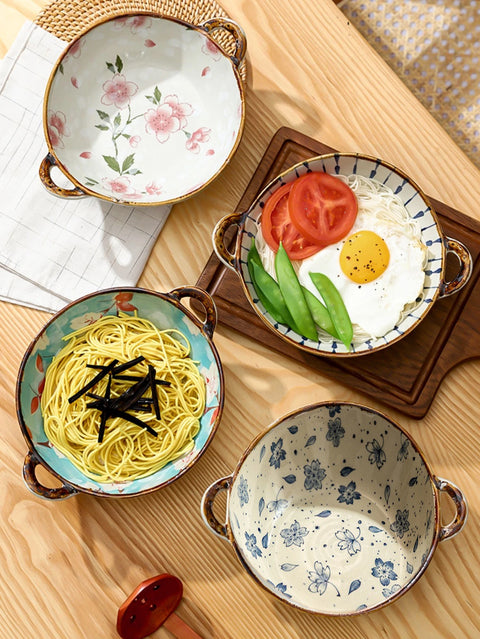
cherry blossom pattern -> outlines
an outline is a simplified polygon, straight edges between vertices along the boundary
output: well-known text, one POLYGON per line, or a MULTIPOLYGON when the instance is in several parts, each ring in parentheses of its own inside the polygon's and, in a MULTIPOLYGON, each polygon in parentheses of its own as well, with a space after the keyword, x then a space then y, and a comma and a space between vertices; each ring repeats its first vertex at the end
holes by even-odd
POLYGON ((147 184, 145 188, 146 192, 150 195, 160 195, 162 192, 162 187, 157 185, 154 181, 153 181, 148 184, 147 184))
POLYGON ((347 550, 348 554, 352 556, 361 551, 361 545, 358 540, 360 536, 361 532, 359 527, 357 527, 358 533, 356 536, 349 530, 347 529, 340 530, 335 533, 336 538, 339 539, 338 546, 341 550, 347 550))
POLYGON ((322 488, 322 483, 326 476, 326 471, 321 466, 319 460, 313 460, 310 464, 306 464, 304 467, 305 480, 304 481, 304 486, 306 490, 311 490, 313 489, 318 490, 322 488))
POLYGON ((309 533, 306 527, 300 525, 296 519, 293 524, 290 525, 290 527, 282 529, 280 532, 281 537, 283 538, 284 542, 287 547, 294 545, 300 547, 304 544, 304 537, 309 533))
POLYGON ((105 188, 110 191, 116 196, 122 199, 127 199, 132 200, 139 199, 141 196, 130 183, 130 179, 124 174, 112 179, 103 177, 102 182, 105 188))
POLYGON ((64 74, 64 68, 70 58, 78 59, 80 57, 83 47, 85 43, 85 38, 82 37, 72 43, 62 61, 59 65, 58 69, 60 73, 64 74))
POLYGON ((63 138, 69 136, 70 132, 67 126, 67 122, 65 114, 61 111, 48 111, 47 116, 47 125, 50 141, 53 147, 60 148, 64 148, 64 143, 63 138))
POLYGON ((348 505, 353 505, 354 501, 360 499, 361 495, 356 489, 356 483, 352 480, 347 486, 341 485, 338 489, 340 494, 337 500, 340 503, 344 503, 348 505))
POLYGON ((249 493, 247 480, 242 475, 239 479, 239 482, 237 490, 240 503, 241 508, 242 507, 249 502, 249 493))
POLYGON ((376 438, 366 444, 366 450, 370 453, 368 459, 371 464, 376 464, 377 468, 380 469, 386 461, 386 457, 385 453, 383 449, 384 442, 382 437, 382 444, 379 443, 376 438))
POLYGON ((101 103, 107 106, 114 105, 117 109, 122 109, 126 107, 130 104, 130 98, 136 94, 138 90, 138 86, 137 84, 126 79, 125 75, 117 72, 114 75, 112 79, 105 82, 102 87, 104 91, 101 99, 101 103))
POLYGON ((338 416, 333 419, 329 420, 328 425, 328 430, 326 436, 327 441, 331 441, 334 447, 338 447, 340 443, 340 439, 344 436, 345 430, 342 425, 341 420, 338 416))
POLYGON ((390 529, 397 534, 399 538, 403 538, 404 533, 409 530, 410 524, 408 520, 409 516, 409 512, 406 508, 403 511, 398 509, 396 513, 395 522, 391 524, 390 529))
POLYGON ((262 550, 257 546, 257 542, 255 534, 249 534, 245 531, 245 537, 246 541, 245 546, 247 551, 251 552, 254 558, 262 556, 262 550))
POLYGON ((271 455, 269 461, 270 466, 275 468, 279 468, 281 463, 286 457, 286 452, 283 448, 283 439, 279 438, 277 442, 272 442, 271 447, 271 455))
POLYGON ((152 21, 149 16, 141 15, 137 15, 133 16, 127 16, 118 18, 114 21, 114 25, 116 29, 120 29, 129 28, 133 35, 137 34, 139 31, 148 29, 152 26, 152 21))
POLYGON ((393 562, 389 561, 384 562, 381 558, 375 558, 375 566, 371 570, 371 574, 375 577, 379 578, 380 582, 383 586, 388 586, 390 582, 397 579, 397 575, 394 570, 394 566, 393 562))
MULTIPOLYGON (((146 132, 153 134, 160 143, 164 143, 169 139, 171 134, 184 129, 188 125, 187 117, 193 113, 193 109, 191 105, 180 101, 177 95, 169 95, 162 101, 162 95, 157 85, 152 94, 145 97, 156 106, 148 110, 144 115, 146 122, 146 132)), ((187 136, 191 135, 186 133, 187 136)))
POLYGON ((326 590, 328 585, 332 586, 337 592, 337 596, 341 596, 335 585, 330 580, 331 574, 330 567, 327 565, 323 566, 323 563, 319 561, 314 561, 314 571, 308 571, 308 577, 311 582, 308 588, 309 591, 323 595, 326 590))
POLYGON ((200 143, 204 143, 210 140, 211 130, 206 127, 201 127, 192 133, 190 137, 186 140, 186 149, 194 153, 200 153, 200 143))
POLYGON ((208 38, 205 38, 201 49, 204 54, 212 58, 216 61, 220 60, 222 54, 219 48, 213 41, 208 38))

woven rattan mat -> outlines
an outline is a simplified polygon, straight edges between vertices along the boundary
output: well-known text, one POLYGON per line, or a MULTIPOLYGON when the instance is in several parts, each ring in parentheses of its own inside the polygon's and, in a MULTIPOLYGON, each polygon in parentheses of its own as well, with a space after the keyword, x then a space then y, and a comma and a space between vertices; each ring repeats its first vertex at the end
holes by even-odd
POLYGON ((350 21, 438 121, 470 159, 480 168, 480 2, 475 0, 363 0, 340 0, 338 6, 350 21))
MULTIPOLYGON (((68 42, 102 19, 137 11, 151 11, 163 15, 178 18, 192 24, 196 25, 209 18, 218 17, 232 18, 213 0, 128 0, 124 1, 116 0, 54 0, 44 8, 35 20, 36 24, 59 38, 68 42)), ((218 45, 228 54, 233 53, 234 42, 232 37, 224 29, 211 32, 218 45)), ((242 79, 246 79, 246 66, 245 61, 240 65, 239 72, 242 79)))

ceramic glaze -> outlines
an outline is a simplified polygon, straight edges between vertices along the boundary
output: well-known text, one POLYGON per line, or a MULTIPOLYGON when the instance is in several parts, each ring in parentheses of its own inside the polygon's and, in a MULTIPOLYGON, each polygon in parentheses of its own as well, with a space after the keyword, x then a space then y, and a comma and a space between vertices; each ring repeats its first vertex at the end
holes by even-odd
MULTIPOLYGON (((222 367, 216 350, 210 339, 215 323, 203 325, 178 302, 182 295, 182 288, 170 294, 158 294, 145 290, 133 289, 111 289, 88 296, 66 307, 51 320, 32 343, 27 352, 21 366, 17 388, 17 407, 22 430, 35 457, 55 475, 72 488, 70 494, 80 491, 92 493, 101 496, 127 496, 151 491, 169 483, 187 471, 206 449, 216 430, 223 408, 224 392, 222 367), (112 483, 99 483, 88 478, 48 441, 44 431, 40 400, 44 385, 46 371, 52 359, 66 344, 61 340, 64 336, 84 326, 91 324, 104 315, 116 315, 120 312, 137 313, 139 317, 146 318, 160 329, 177 328, 186 336, 191 345, 191 357, 197 364, 206 386, 206 405, 192 451, 166 465, 151 475, 131 481, 112 483)), ((208 295, 199 289, 184 288, 187 297, 197 290, 199 297, 207 306, 211 301, 208 295)), ((28 486, 41 492, 41 486, 28 486)), ((41 495, 48 497, 48 493, 41 495)))
POLYGON ((219 173, 237 146, 242 132, 244 115, 243 89, 234 62, 222 52, 205 30, 170 19, 146 15, 133 15, 111 19, 94 27, 70 45, 56 65, 47 93, 44 111, 46 137, 54 156, 69 178, 88 193, 116 201, 149 204, 174 201, 197 191, 219 173))
POLYGON ((465 285, 471 275, 472 261, 469 252, 460 242, 444 236, 428 199, 411 179, 392 165, 375 158, 358 154, 342 154, 337 153, 316 157, 298 164, 281 174, 265 187, 246 212, 227 216, 218 223, 213 234, 214 247, 218 257, 239 275, 246 295, 253 309, 266 325, 285 341, 310 353, 330 356, 347 357, 371 353, 395 343, 405 336, 423 320, 437 299, 458 291, 465 285), (247 263, 247 256, 259 228, 262 210, 267 199, 284 184, 292 182, 299 177, 313 170, 335 175, 356 175, 372 179, 390 188, 401 200, 411 218, 418 223, 421 233, 421 241, 426 247, 428 258, 425 274, 423 289, 413 310, 403 315, 394 327, 381 337, 355 341, 348 349, 340 340, 323 336, 317 341, 305 338, 283 324, 277 322, 264 308, 251 281, 247 263), (458 274, 450 283, 445 280, 445 267, 447 253, 455 254, 461 264, 458 274), (239 227, 234 255, 230 255, 223 242, 224 235, 231 224, 239 227))
MULTIPOLYGON (((352 614, 378 607, 395 598, 416 581, 430 560, 438 539, 438 500, 436 484, 419 449, 404 431, 385 416, 366 407, 345 403, 313 405, 283 418, 251 444, 228 483, 227 527, 215 531, 230 538, 243 564, 264 587, 284 601, 308 611, 329 614, 352 614)), ((213 525, 206 507, 206 521, 213 525)))

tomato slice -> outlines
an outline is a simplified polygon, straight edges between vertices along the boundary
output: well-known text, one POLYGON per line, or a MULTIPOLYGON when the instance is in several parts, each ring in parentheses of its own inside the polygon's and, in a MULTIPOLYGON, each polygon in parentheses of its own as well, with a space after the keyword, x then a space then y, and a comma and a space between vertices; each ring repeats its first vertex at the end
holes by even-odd
POLYGON ((337 177, 323 172, 310 172, 299 178, 293 182, 288 199, 288 209, 291 220, 300 233, 310 242, 326 246, 337 242, 346 236, 354 224, 358 210, 357 198, 351 188, 337 177))
POLYGON ((288 201, 293 182, 283 185, 272 194, 266 201, 262 211, 261 222, 262 233, 265 240, 269 247, 274 251, 278 250, 280 241, 281 241, 290 259, 295 260, 299 260, 304 259, 318 252, 323 246, 308 240, 302 235, 292 222, 289 212, 288 201))

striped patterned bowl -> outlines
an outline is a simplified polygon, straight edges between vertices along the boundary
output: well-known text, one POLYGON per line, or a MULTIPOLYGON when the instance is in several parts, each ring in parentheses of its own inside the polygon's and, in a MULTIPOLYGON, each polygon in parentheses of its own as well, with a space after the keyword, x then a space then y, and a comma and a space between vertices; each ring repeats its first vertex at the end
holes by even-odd
POLYGON ((235 271, 240 278, 246 296, 256 313, 267 326, 285 341, 307 352, 326 356, 349 357, 378 351, 396 342, 412 331, 427 314, 436 300, 459 291, 467 282, 471 274, 472 260, 467 248, 457 240, 444 236, 435 213, 427 197, 421 190, 405 173, 386 162, 376 158, 354 153, 335 153, 316 157, 295 165, 278 176, 264 188, 246 212, 229 214, 219 221, 213 233, 213 243, 216 254, 225 265, 235 271), (406 315, 385 335, 352 344, 349 350, 337 339, 320 339, 316 342, 299 335, 286 326, 275 321, 264 308, 255 291, 247 267, 247 257, 252 239, 256 236, 263 207, 269 196, 282 186, 311 171, 320 171, 335 175, 357 175, 372 179, 389 187, 402 201, 411 217, 419 222, 422 241, 428 252, 428 264, 426 268, 423 292, 414 310, 406 315), (461 264, 458 273, 453 280, 447 282, 445 274, 447 253, 455 254, 461 264), (226 246, 225 235, 231 226, 239 227, 233 252, 226 246))

